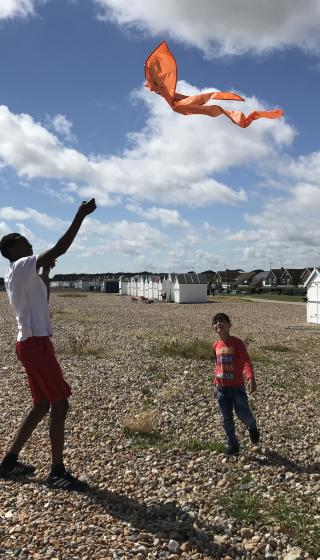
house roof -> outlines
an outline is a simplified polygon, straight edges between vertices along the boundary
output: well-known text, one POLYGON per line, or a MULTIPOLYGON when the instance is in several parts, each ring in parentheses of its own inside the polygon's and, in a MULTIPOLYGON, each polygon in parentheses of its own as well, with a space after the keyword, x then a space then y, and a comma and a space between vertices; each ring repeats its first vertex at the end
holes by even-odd
POLYGON ((286 269, 282 268, 280 269, 272 269, 269 271, 267 276, 270 276, 268 275, 273 274, 278 282, 283 274, 285 270, 286 269))
POLYGON ((249 280, 254 277, 256 273, 254 272, 242 272, 238 274, 238 275, 235 279, 236 281, 241 282, 248 280, 249 280))
POLYGON ((233 270, 225 269, 227 270, 219 271, 215 274, 218 275, 219 275, 222 281, 224 281, 228 282, 233 281, 238 277, 240 273, 239 269, 235 270, 233 270))
POLYGON ((301 278, 301 275, 305 272, 305 268, 301 269, 285 269, 283 273, 284 274, 288 273, 290 277, 291 277, 294 284, 298 284, 301 278))
POLYGON ((194 272, 190 273, 182 274, 175 274, 173 280, 178 280, 179 284, 207 284, 207 279, 205 275, 203 274, 198 274, 194 272))
POLYGON ((260 282, 266 279, 269 274, 269 272, 267 271, 263 271, 258 273, 251 279, 250 284, 251 286, 255 286, 260 282))

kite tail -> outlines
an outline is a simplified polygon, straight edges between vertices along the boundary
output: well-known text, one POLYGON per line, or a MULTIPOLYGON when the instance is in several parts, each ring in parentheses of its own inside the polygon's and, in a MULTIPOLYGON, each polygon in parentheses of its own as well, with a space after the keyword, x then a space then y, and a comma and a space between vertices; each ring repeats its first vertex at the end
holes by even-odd
POLYGON ((187 96, 176 92, 173 97, 173 103, 176 105, 203 105, 209 101, 213 99, 224 100, 228 100, 245 101, 242 97, 237 94, 233 92, 224 92, 218 91, 216 92, 212 92, 204 93, 192 96, 187 96))
POLYGON ((225 115, 233 122, 242 128, 246 128, 254 121, 261 118, 277 119, 284 115, 284 111, 279 109, 280 110, 262 111, 254 111, 246 117, 242 112, 238 111, 232 111, 222 110, 225 115))

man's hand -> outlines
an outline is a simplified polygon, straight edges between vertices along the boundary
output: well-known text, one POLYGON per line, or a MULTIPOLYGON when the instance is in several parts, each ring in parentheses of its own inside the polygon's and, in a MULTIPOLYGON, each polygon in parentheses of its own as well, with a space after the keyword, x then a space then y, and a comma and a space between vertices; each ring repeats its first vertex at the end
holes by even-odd
POLYGON ((212 397, 213 399, 217 398, 217 388, 215 384, 213 382, 212 387, 212 397))
POLYGON ((87 201, 83 201, 78 210, 77 214, 79 215, 83 218, 95 211, 96 207, 95 198, 90 199, 92 200, 87 201))
POLYGON ((257 387, 256 381, 255 377, 250 377, 247 382, 247 386, 249 394, 253 394, 256 391, 257 387))

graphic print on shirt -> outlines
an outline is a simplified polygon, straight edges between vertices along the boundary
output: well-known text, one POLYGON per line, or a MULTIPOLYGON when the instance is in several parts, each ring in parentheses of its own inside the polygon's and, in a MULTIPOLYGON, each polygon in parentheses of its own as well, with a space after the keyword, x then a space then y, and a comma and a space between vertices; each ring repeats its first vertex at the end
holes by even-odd
POLYGON ((235 378, 235 370, 234 366, 235 358, 235 349, 231 346, 229 347, 219 347, 215 349, 216 357, 216 366, 215 370, 217 379, 234 380, 235 378))

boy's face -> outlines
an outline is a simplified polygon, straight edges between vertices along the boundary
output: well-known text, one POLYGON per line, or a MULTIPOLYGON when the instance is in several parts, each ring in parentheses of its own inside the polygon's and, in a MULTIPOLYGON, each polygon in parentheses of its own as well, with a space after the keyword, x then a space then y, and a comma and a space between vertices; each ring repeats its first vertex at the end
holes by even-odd
POLYGON ((227 338, 229 336, 229 332, 231 327, 231 324, 224 319, 223 318, 219 318, 217 319, 216 319, 213 325, 213 329, 218 335, 221 339, 227 338))
POLYGON ((20 258, 33 255, 33 250, 32 246, 27 239, 23 236, 19 236, 16 240, 14 245, 11 250, 11 254, 12 254, 15 260, 19 258, 20 258))

